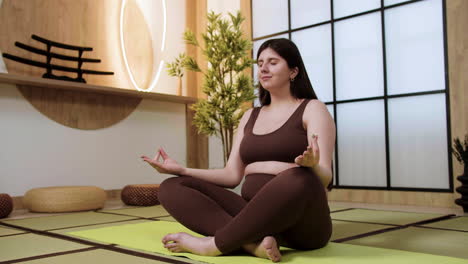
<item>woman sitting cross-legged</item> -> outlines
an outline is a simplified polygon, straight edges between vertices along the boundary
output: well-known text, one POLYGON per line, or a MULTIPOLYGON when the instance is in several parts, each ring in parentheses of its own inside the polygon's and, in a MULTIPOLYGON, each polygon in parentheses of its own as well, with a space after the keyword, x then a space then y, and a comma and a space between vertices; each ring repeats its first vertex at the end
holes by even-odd
POLYGON ((275 263, 281 260, 279 245, 301 250, 310 250, 324 247, 330 239, 332 227, 325 187, 330 185, 332 177, 332 157, 335 141, 335 126, 332 118, 324 104, 318 100, 314 92, 298 49, 294 43, 287 39, 272 39, 263 43, 259 49, 257 57, 261 107, 256 107, 247 111, 241 120, 233 142, 232 150, 225 168, 204 170, 183 167, 169 156, 163 149, 159 149, 157 155, 152 159, 142 155, 143 160, 155 168, 158 172, 177 175, 162 182, 159 191, 159 198, 162 205, 173 217, 187 228, 205 236, 201 238, 184 233, 167 234, 162 241, 167 249, 173 252, 189 252, 200 255, 215 256, 242 249, 258 257, 269 259, 275 263), (226 189, 238 186, 245 177, 240 195, 226 189))

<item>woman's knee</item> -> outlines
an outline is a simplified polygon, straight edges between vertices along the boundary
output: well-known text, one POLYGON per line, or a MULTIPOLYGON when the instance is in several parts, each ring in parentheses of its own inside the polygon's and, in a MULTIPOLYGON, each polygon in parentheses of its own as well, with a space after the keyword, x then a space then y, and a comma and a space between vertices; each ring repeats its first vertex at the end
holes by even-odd
POLYGON ((181 184, 184 179, 183 178, 185 177, 172 177, 166 179, 160 184, 158 192, 158 198, 160 202, 164 205, 165 201, 176 193, 178 188, 181 184))
POLYGON ((331 236, 331 230, 329 230, 324 226, 322 229, 311 233, 306 231, 297 237, 293 236, 287 236, 286 241, 289 246, 296 249, 303 250, 311 250, 318 249, 322 248, 326 246, 330 240, 331 236), (305 232, 308 235, 304 235, 305 232))
POLYGON ((316 175, 312 171, 307 168, 303 167, 297 167, 289 169, 284 171, 277 175, 278 179, 280 179, 290 188, 306 189, 310 191, 310 187, 314 185, 318 180, 316 175))

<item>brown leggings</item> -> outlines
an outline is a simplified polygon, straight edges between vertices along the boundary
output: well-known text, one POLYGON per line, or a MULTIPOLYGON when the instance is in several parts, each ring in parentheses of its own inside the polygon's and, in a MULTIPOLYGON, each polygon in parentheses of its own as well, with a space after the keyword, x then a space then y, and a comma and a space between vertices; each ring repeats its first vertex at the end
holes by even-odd
POLYGON ((160 185, 159 198, 162 205, 175 219, 188 228, 193 231, 206 236, 214 236, 216 246, 223 253, 228 253, 241 248, 245 244, 261 241, 265 236, 274 236, 280 245, 298 249, 317 249, 325 246, 330 239, 332 228, 329 210, 325 190, 318 177, 306 168, 298 167, 283 171, 277 175, 267 174, 248 174, 242 187, 242 196, 224 188, 205 181, 190 177, 175 177, 167 179, 160 185))

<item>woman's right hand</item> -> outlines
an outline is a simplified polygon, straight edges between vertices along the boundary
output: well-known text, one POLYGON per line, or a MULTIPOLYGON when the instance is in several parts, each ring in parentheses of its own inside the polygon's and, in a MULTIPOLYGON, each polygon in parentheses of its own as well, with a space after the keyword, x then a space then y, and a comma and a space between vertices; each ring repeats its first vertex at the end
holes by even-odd
POLYGON ((152 159, 146 156, 141 156, 142 159, 154 168, 160 173, 169 174, 180 175, 178 176, 182 175, 185 170, 186 169, 179 164, 174 159, 170 158, 168 154, 161 148, 158 151, 157 155, 152 159), (159 160, 161 156, 163 160, 161 163, 159 160))

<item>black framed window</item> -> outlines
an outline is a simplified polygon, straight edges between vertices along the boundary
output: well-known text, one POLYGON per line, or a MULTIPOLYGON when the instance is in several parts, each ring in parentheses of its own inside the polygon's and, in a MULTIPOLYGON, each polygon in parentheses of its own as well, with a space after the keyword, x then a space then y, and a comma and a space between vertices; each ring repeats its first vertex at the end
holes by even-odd
MULTIPOLYGON (((445 0, 362 0, 358 1, 336 0, 252 0, 252 27, 254 46, 253 58, 262 42, 271 38, 285 37, 294 41, 300 50, 313 86, 320 100, 326 104, 336 123, 337 129, 337 138, 334 161, 335 188, 372 189, 447 192, 453 192, 450 149, 450 126, 448 74, 446 43, 445 0)), ((253 68, 256 82, 257 66, 253 68)))

